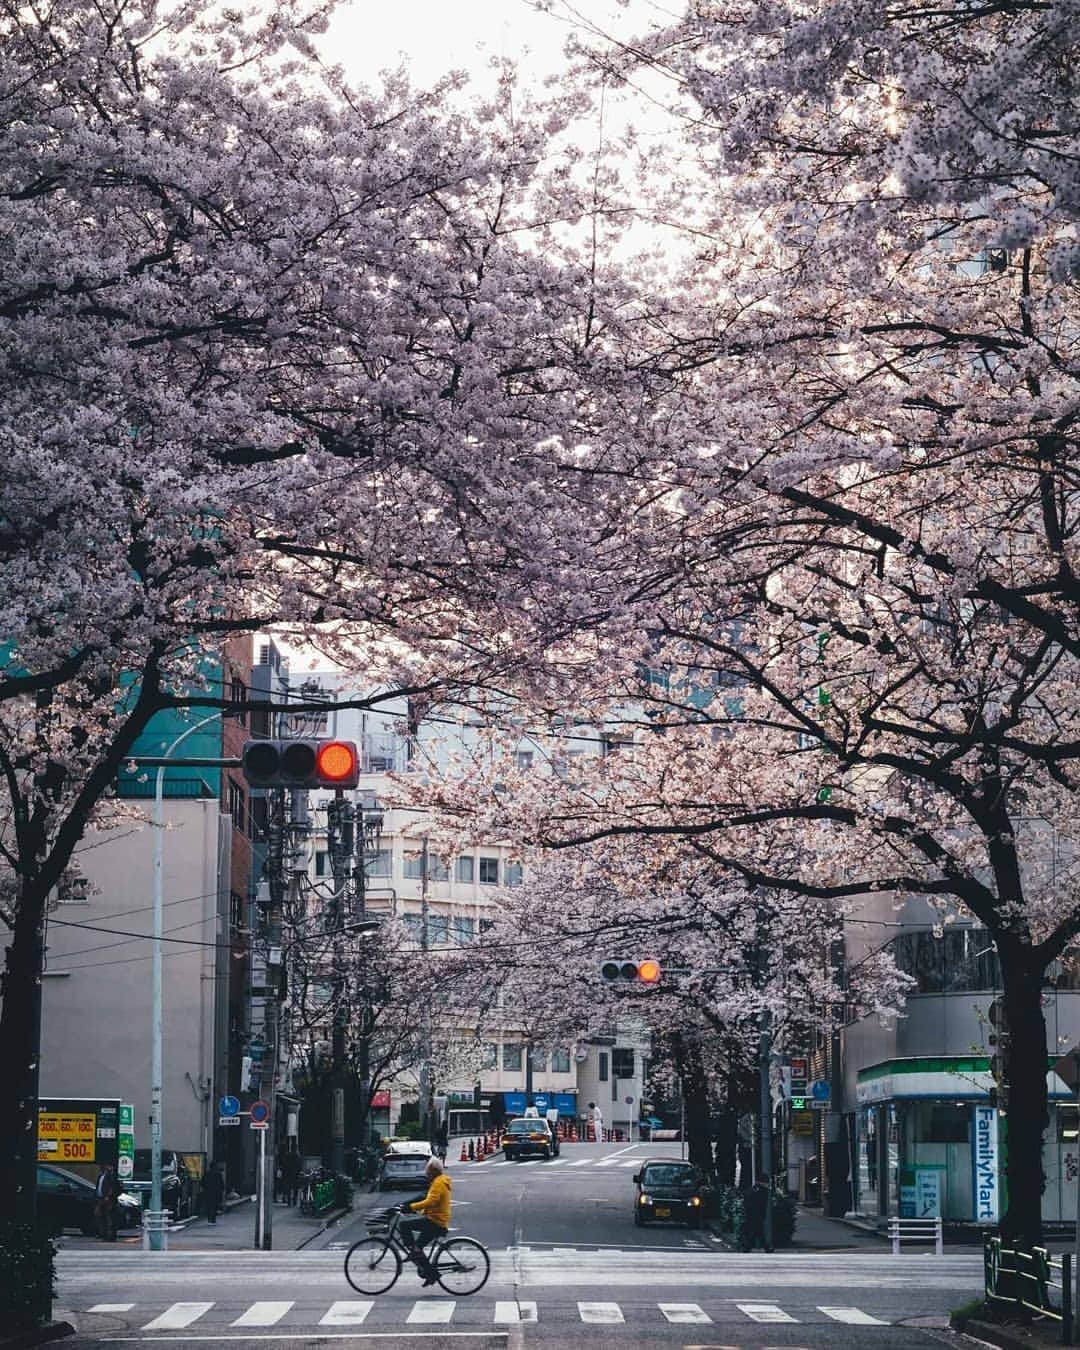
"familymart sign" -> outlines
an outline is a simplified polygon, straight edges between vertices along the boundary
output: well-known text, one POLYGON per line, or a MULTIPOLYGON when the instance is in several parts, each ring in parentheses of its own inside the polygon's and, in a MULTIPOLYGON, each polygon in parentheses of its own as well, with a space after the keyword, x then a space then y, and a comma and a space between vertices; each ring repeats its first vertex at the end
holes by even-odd
POLYGON ((998 1112, 996 1108, 976 1104, 974 1108, 973 1171, 973 1185, 976 1223, 997 1224, 1000 1216, 1000 1188, 998 1132, 998 1112))

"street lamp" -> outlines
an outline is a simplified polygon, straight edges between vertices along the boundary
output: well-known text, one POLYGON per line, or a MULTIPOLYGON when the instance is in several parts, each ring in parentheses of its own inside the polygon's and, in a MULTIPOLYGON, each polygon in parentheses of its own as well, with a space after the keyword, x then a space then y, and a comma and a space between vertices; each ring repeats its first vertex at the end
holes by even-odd
MULTIPOLYGON (((153 881, 152 984, 152 1055, 151 1078, 151 1207, 146 1217, 152 1220, 148 1230, 144 1224, 144 1236, 151 1251, 163 1251, 165 1246, 162 1213, 161 1109, 162 1101, 162 954, 163 920, 163 788, 166 763, 157 768, 153 819, 154 841, 153 881)), ((167 761, 184 740, 221 715, 216 711, 184 731, 168 747, 160 758, 167 761)))

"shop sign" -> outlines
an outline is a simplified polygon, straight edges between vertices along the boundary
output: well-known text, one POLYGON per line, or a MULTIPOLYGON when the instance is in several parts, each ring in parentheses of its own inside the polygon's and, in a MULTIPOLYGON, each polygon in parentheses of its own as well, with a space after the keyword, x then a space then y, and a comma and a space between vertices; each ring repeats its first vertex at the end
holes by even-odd
POLYGON ((791 1127, 794 1135, 808 1136, 813 1134, 815 1117, 813 1111, 801 1110, 793 1110, 791 1120, 791 1127))
POLYGON ((997 1109, 989 1106, 977 1105, 973 1108, 974 1114, 973 1182, 975 1202, 975 1219, 977 1223, 995 1224, 999 1222, 1000 1202, 1000 1190, 997 1109))
MULTIPOLYGON (((373 1109, 389 1109, 391 1104, 391 1095, 389 1090, 376 1091, 372 1096, 370 1104, 373 1109)), ((463 1094, 470 1103, 472 1099, 471 1094, 463 1094)))
POLYGON ((134 1127, 134 1108, 132 1104, 121 1104, 119 1109, 117 1175, 119 1179, 126 1180, 133 1177, 135 1144, 134 1127))
POLYGON ((93 1163, 96 1156, 96 1112, 63 1112, 41 1111, 38 1117, 38 1161, 55 1162, 74 1162, 93 1163))

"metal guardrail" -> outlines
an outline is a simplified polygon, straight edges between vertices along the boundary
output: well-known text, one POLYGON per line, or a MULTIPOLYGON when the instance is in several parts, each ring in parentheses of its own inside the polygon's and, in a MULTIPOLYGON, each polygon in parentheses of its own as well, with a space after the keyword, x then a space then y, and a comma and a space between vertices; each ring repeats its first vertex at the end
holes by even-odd
POLYGON ((986 1298, 994 1303, 1012 1306, 1025 1321, 1037 1316, 1060 1323, 1062 1344, 1073 1345, 1074 1317, 1072 1255, 1066 1252, 1060 1258, 1052 1257, 1045 1248, 1034 1248, 1030 1251, 1004 1246, 1000 1238, 988 1237, 984 1245, 984 1286, 986 1298), (1056 1294, 1058 1307, 1053 1301, 1056 1294))
POLYGON ((943 1255, 943 1224, 941 1218, 902 1218, 893 1215, 889 1220, 888 1232, 891 1242, 893 1255, 900 1255, 902 1242, 917 1242, 923 1244, 933 1244, 937 1256, 943 1255))

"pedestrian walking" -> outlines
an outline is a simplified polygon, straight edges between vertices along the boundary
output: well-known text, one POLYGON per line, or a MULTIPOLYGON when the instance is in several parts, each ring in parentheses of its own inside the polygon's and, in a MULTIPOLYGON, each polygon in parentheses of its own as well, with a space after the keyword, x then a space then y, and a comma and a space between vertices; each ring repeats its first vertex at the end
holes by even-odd
POLYGON ((765 1252, 772 1252, 772 1246, 767 1244, 765 1227, 769 1196, 767 1183, 761 1178, 745 1195, 743 1203, 743 1223, 741 1239, 741 1247, 744 1252, 750 1252, 759 1244, 765 1252))
POLYGON ((589 1107, 591 1114, 591 1121, 594 1132, 594 1138, 597 1143, 603 1143, 603 1116, 601 1110, 596 1103, 590 1103, 589 1107))
POLYGON ((207 1221, 216 1224, 218 1214, 221 1210, 225 1191, 225 1180, 219 1162, 213 1161, 210 1166, 205 1178, 203 1187, 207 1221))
POLYGON ((94 1212, 99 1236, 103 1241, 117 1241, 117 1185, 114 1171, 111 1165, 102 1164, 96 1184, 96 1199, 94 1212))
POLYGON ((282 1179, 282 1197, 289 1206, 293 1206, 297 1203, 300 1173, 302 1169, 300 1157, 296 1151, 295 1144, 291 1144, 281 1163, 282 1179))

